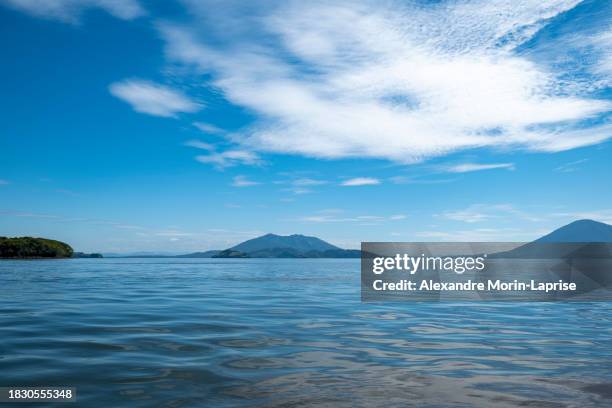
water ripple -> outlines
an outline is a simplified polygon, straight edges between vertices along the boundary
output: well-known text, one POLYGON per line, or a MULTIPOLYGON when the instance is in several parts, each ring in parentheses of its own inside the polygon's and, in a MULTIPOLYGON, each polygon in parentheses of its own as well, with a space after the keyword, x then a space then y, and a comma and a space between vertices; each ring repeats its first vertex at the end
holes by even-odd
POLYGON ((4 289, 0 304, 0 386, 67 385, 78 387, 79 403, 87 407, 130 406, 189 407, 193 406, 332 407, 410 406, 429 407, 612 407, 612 303, 423 303, 361 304, 359 289, 359 265, 357 260, 259 260, 85 259, 60 261, 0 262, 0 284, 4 289))

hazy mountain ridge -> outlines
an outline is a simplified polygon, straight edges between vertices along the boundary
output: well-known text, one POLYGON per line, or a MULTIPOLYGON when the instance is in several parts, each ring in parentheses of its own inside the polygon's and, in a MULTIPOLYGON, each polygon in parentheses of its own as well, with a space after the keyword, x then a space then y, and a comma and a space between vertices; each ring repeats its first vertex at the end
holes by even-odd
MULTIPOLYGON (((158 257, 169 258, 356 258, 360 257, 360 251, 343 249, 329 243, 319 238, 297 234, 285 236, 273 234, 267 234, 243 242, 224 250, 211 250, 177 255, 135 254, 125 255, 121 257, 148 258, 158 257)), ((535 244, 552 243, 606 242, 612 242, 612 226, 604 223, 586 219, 576 221, 561 227, 542 237, 521 247, 523 252, 535 244)))
POLYGON ((587 219, 578 220, 559 228, 544 236, 534 241, 538 243, 560 243, 583 242, 612 242, 612 225, 587 219))
POLYGON ((612 230, 612 226, 604 223, 586 219, 578 220, 559 228, 540 238, 520 246, 512 250, 490 255, 491 257, 500 258, 523 258, 527 259, 536 258, 560 258, 569 257, 598 258, 602 257, 607 258, 611 257, 612 230))

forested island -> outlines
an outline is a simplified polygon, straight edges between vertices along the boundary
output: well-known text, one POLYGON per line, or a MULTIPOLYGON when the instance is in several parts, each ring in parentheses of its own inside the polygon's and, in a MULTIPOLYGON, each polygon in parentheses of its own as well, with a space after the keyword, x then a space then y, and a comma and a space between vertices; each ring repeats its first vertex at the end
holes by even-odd
POLYGON ((51 258, 102 258, 102 254, 87 254, 80 252, 74 252, 71 246, 63 242, 44 238, 24 237, 16 237, 12 238, 4 237, 0 237, 0 258, 7 259, 28 259, 51 258))

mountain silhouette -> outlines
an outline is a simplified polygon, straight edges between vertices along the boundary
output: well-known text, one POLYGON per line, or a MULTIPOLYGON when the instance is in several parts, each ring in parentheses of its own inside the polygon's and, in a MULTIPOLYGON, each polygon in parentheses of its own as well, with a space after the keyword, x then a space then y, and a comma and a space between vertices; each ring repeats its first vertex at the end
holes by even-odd
POLYGON ((612 256, 612 245, 612 226, 601 222, 586 219, 576 221, 559 228, 540 238, 509 251, 493 254, 489 257, 504 258, 543 258, 558 259, 574 257, 589 258, 608 258, 612 256))
POLYGON ((254 258, 357 258, 361 255, 359 250, 345 250, 324 241, 318 238, 296 234, 285 236, 273 234, 267 234, 256 238, 248 240, 221 252, 213 257, 218 258, 243 258, 247 257, 254 258))
POLYGON ((612 226, 605 223, 587 219, 578 220, 559 228, 544 236, 534 241, 540 243, 558 243, 587 242, 597 242, 612 243, 612 226))
POLYGON ((299 252, 320 251, 334 250, 341 249, 318 238, 296 234, 284 236, 273 234, 267 234, 262 236, 245 241, 231 248, 232 250, 246 253, 277 248, 291 249, 299 252))

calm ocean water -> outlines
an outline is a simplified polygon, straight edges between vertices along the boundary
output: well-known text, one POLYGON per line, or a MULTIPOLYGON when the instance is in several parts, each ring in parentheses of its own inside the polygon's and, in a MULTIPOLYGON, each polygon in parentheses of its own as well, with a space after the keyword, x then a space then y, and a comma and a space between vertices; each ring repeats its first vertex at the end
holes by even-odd
POLYGON ((361 304, 358 260, 83 259, 40 261, 0 261, 0 386, 75 386, 80 407, 154 406, 241 406, 290 407, 303 406, 536 407, 612 407, 612 303, 423 303, 361 304))

